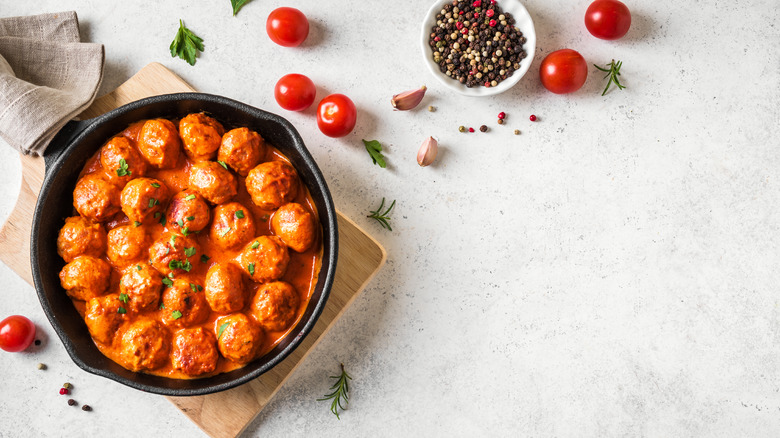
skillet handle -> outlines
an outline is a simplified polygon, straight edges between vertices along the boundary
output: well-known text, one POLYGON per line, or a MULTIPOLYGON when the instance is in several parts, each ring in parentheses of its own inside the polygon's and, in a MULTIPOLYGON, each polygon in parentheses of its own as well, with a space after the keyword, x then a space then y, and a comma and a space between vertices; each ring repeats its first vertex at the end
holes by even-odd
POLYGON ((47 147, 44 153, 44 157, 46 172, 59 158, 62 154, 72 143, 78 135, 82 133, 91 122, 91 120, 83 120, 79 121, 75 120, 71 120, 58 132, 47 147))

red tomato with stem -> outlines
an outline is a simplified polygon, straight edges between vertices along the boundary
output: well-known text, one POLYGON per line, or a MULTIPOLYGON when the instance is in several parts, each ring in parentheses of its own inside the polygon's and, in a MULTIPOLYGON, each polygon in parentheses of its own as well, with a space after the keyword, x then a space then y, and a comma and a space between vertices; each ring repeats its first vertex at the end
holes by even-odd
POLYGON ((315 85, 311 79, 304 75, 295 73, 285 75, 275 84, 274 95, 277 102, 282 108, 292 111, 302 111, 310 107, 314 101, 316 96, 316 89, 315 85))
POLYGON ((300 10, 289 7, 281 7, 274 10, 269 14, 266 25, 266 29, 269 36, 272 41, 282 46, 289 47, 294 47, 298 46, 305 40, 308 35, 309 29, 309 23, 306 17, 300 10))
POLYGON ((321 132, 327 136, 332 137, 342 137, 348 135, 354 128, 356 124, 357 114, 357 110, 355 104, 346 96, 342 94, 332 94, 321 100, 318 106, 317 115, 317 123, 321 132))
POLYGON ((587 64, 584 58, 577 51, 570 49, 563 49, 551 53, 545 57, 540 66, 540 78, 544 87, 550 91, 557 94, 564 94, 576 91, 582 87, 586 80, 588 72, 587 64))
POLYGON ((24 350, 33 342, 36 331, 35 325, 26 317, 19 315, 11 315, 0 322, 0 349, 10 352, 18 352, 24 350))
POLYGON ((615 40, 623 37, 629 30, 631 23, 631 15, 627 6, 623 3, 617 0, 595 0, 588 8, 585 15, 585 25, 589 32, 595 37, 606 40, 615 40))

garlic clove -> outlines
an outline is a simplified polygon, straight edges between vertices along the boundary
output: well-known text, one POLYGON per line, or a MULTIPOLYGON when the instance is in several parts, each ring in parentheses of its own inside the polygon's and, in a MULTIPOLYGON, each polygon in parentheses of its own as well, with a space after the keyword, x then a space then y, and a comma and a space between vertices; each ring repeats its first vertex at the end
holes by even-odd
POLYGON ((438 149, 438 142, 432 137, 428 137, 422 144, 418 152, 417 156, 417 160, 418 164, 422 167, 428 166, 434 162, 437 155, 438 149))
POLYGON ((411 90, 392 96, 391 103, 394 109, 403 111, 410 110, 418 106, 425 94, 427 89, 424 85, 420 88, 415 90, 411 90))

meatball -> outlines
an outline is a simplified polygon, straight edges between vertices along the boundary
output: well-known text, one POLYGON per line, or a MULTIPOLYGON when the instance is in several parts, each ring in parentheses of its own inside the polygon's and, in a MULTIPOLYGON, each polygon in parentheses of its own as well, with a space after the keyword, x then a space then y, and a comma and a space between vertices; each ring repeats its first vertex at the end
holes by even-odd
POLYGON ((165 325, 180 327, 187 327, 204 322, 208 318, 210 309, 200 286, 181 279, 175 279, 172 286, 166 288, 163 292, 162 297, 164 308, 161 319, 165 325))
POLYGON ((70 297, 74 299, 84 301, 104 294, 109 287, 111 268, 108 263, 100 259, 85 255, 77 257, 71 262, 64 266, 59 275, 62 286, 70 297))
POLYGON ((196 164, 191 167, 189 177, 189 185, 191 189, 199 193, 207 200, 213 204, 221 204, 230 201, 237 193, 237 181, 233 174, 216 162, 208 161, 204 161, 196 164))
POLYGON ((104 296, 91 298, 86 305, 84 318, 92 338, 98 342, 108 345, 112 344, 114 336, 119 328, 126 318, 126 311, 117 294, 111 294, 104 296), (122 314, 120 308, 125 310, 122 314))
POLYGON ((95 223, 81 216, 66 218, 65 224, 61 229, 57 241, 57 249, 58 253, 66 262, 70 262, 76 257, 82 255, 87 255, 95 257, 100 257, 106 250, 106 244, 107 236, 105 231, 99 223, 95 223))
POLYGON ((205 281, 205 296, 208 303, 212 310, 221 313, 228 313, 240 311, 244 307, 246 299, 246 294, 241 270, 235 265, 231 263, 216 263, 208 270, 205 281))
POLYGON ((226 358, 240 364, 244 364, 249 362, 254 359, 263 345, 265 336, 260 326, 245 315, 241 313, 237 313, 216 319, 215 326, 217 332, 222 332, 218 339, 218 347, 221 354, 226 358))
POLYGON ((108 141, 100 150, 100 161, 103 168, 106 172, 111 180, 117 181, 120 185, 124 185, 133 178, 142 177, 146 174, 147 168, 147 164, 135 146, 133 141, 123 136, 117 136, 108 141))
POLYGON ((222 137, 221 146, 219 147, 218 160, 224 162, 240 175, 246 176, 250 170, 260 163, 267 153, 267 147, 262 137, 257 133, 246 128, 237 128, 228 132, 222 137))
POLYGON ((210 209, 203 197, 193 191, 186 190, 176 194, 171 200, 167 214, 167 222, 170 227, 177 228, 191 232, 203 230, 208 224, 210 219, 210 209))
POLYGON ((290 259, 288 250, 283 241, 275 236, 259 236, 246 245, 237 258, 238 264, 245 273, 253 280, 260 283, 276 280, 282 277, 286 271, 290 259))
POLYGON ((167 362, 169 349, 168 332, 158 321, 147 319, 139 319, 128 326, 121 335, 119 356, 125 367, 132 371, 153 370, 161 367, 167 362))
POLYGON ((131 310, 135 312, 140 312, 154 310, 158 309, 161 292, 163 286, 161 274, 146 263, 141 263, 127 267, 123 273, 119 283, 120 293, 124 294, 128 296, 128 304, 131 310))
POLYGON ((144 226, 126 225, 117 227, 108 232, 108 257, 112 264, 117 267, 123 267, 132 262, 145 258, 145 251, 148 245, 148 236, 144 226))
POLYGON ((216 120, 202 113, 188 114, 179 122, 179 130, 185 153, 194 161, 201 161, 213 159, 217 154, 224 132, 223 126, 216 120))
POLYGON ((166 276, 172 272, 190 271, 192 267, 192 262, 197 259, 200 248, 198 244, 193 238, 169 232, 165 232, 149 248, 149 256, 153 267, 166 276))
POLYGON ((257 166, 250 171, 246 179, 246 187, 254 203, 261 208, 268 210, 274 210, 287 203, 293 201, 299 190, 299 181, 298 176, 295 170, 291 165, 281 161, 270 161, 257 166))
POLYGON ((224 249, 230 249, 239 247, 255 236, 256 228, 252 213, 245 207, 239 203, 235 202, 229 203, 217 206, 214 211, 214 218, 210 230, 210 237, 213 242, 224 249))
POLYGON ((298 308, 300 304, 300 299, 298 294, 294 287, 288 283, 281 281, 277 281, 262 285, 257 292, 252 301, 251 306, 251 314, 265 330, 278 332, 283 331, 290 327, 296 319, 298 308))
POLYGON ((216 344, 216 338, 213 332, 205 329, 201 327, 179 330, 174 335, 172 344, 173 344, 171 356, 172 364, 174 368, 189 376, 197 376, 214 372, 216 367, 219 356, 216 344))
POLYGON ((162 119, 153 119, 145 122, 140 130, 138 142, 138 148, 146 160, 152 165, 158 168, 165 169, 175 167, 180 155, 181 144, 179 136, 175 125, 168 120, 162 119))
POLYGON ((155 213, 162 211, 170 195, 167 186, 162 182, 156 179, 146 178, 137 178, 127 183, 121 193, 121 204, 122 210, 131 221, 143 223, 146 218, 155 213))
POLYGON ((280 237, 288 247, 300 253, 304 252, 312 246, 316 236, 315 218, 303 206, 297 203, 289 203, 279 208, 274 214, 271 220, 271 224, 274 234, 280 237))
POLYGON ((112 218, 120 209, 119 188, 112 184, 107 180, 97 174, 87 174, 78 181, 73 192, 73 205, 80 215, 97 222, 105 222, 112 218))

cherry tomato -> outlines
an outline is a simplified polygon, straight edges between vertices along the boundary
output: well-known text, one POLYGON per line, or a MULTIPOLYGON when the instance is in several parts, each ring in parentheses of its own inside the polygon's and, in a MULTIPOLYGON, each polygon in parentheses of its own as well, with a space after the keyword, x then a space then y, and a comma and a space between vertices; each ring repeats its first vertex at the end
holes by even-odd
POLYGON ((9 352, 18 352, 24 350, 33 342, 36 331, 35 325, 26 317, 19 315, 11 315, 0 322, 0 348, 9 352))
POLYGON ((540 78, 542 83, 545 88, 554 93, 559 94, 571 93, 582 87, 586 80, 588 72, 587 64, 584 58, 578 52, 571 49, 563 49, 551 53, 545 57, 540 66, 540 78))
POLYGON ((321 100, 318 106, 317 115, 317 123, 321 132, 327 136, 332 137, 342 137, 348 135, 355 127, 357 115, 357 110, 352 100, 342 94, 332 94, 321 100))
POLYGON ((302 111, 310 107, 315 100, 316 92, 315 84, 307 76, 300 74, 287 74, 281 78, 276 84, 274 91, 274 95, 277 102, 282 108, 292 111, 302 111))
POLYGON ((631 15, 629 10, 626 5, 617 0, 595 0, 588 8, 585 15, 585 24, 589 32, 595 37, 606 40, 615 40, 623 37, 629 30, 631 23, 631 15))
POLYGON ((274 10, 269 14, 266 25, 267 32, 272 41, 282 46, 289 47, 295 47, 301 44, 307 37, 309 30, 309 23, 305 15, 298 9, 287 7, 281 7, 274 10))

